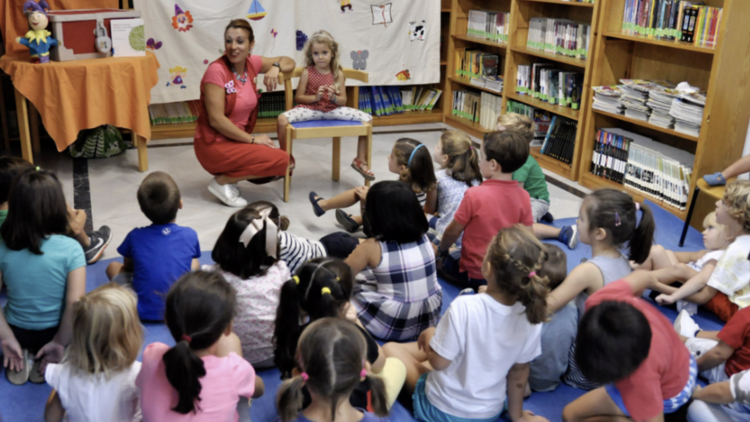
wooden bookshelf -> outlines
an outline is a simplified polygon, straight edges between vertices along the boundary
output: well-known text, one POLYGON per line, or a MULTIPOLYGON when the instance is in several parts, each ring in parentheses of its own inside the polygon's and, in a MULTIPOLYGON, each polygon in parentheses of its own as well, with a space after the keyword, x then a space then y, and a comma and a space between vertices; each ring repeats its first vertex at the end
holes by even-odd
MULTIPOLYGON (((590 56, 593 63, 591 86, 611 85, 618 84, 620 79, 666 80, 675 84, 684 81, 708 91, 700 135, 695 137, 655 126, 643 121, 592 109, 593 89, 585 91, 586 105, 582 113, 585 126, 579 172, 581 185, 591 188, 609 187, 629 192, 639 201, 644 195, 630 188, 593 175, 589 171, 597 129, 608 127, 619 127, 695 154, 694 163, 683 163, 693 167, 689 192, 692 196, 696 180, 704 175, 722 170, 741 157, 750 118, 750 87, 745 83, 750 76, 750 26, 746 23, 750 15, 750 0, 706 0, 705 5, 724 8, 718 34, 718 41, 715 48, 700 47, 683 42, 656 40, 621 33, 625 0, 598 0, 602 11, 596 32, 595 51, 590 56)), ((693 221, 701 222, 706 212, 714 207, 711 203, 699 200, 693 221)), ((680 218, 686 218, 686 212, 666 205, 664 207, 680 218)))
MULTIPOLYGON (((538 17, 546 17, 571 20, 592 25, 592 40, 589 52, 589 59, 594 48, 594 43, 599 13, 599 3, 584 3, 560 0, 452 0, 453 5, 451 17, 447 72, 450 83, 444 94, 446 101, 453 99, 453 90, 464 89, 497 93, 471 85, 468 79, 456 77, 456 68, 461 65, 455 62, 455 50, 466 48, 476 48, 503 56, 504 68, 498 72, 504 74, 504 85, 501 105, 503 112, 507 109, 507 101, 512 100, 532 106, 578 122, 579 126, 576 138, 572 164, 567 164, 539 152, 539 148, 532 149, 532 155, 536 157, 542 167, 571 180, 577 180, 581 151, 582 123, 585 113, 571 108, 552 105, 546 102, 516 93, 516 78, 518 66, 534 63, 552 63, 561 70, 584 73, 583 86, 584 93, 590 89, 591 69, 591 60, 583 60, 527 49, 530 19, 538 17), (467 36, 469 10, 491 10, 510 13, 510 22, 508 44, 500 44, 467 36)), ((443 106, 446 123, 475 136, 487 131, 477 124, 451 115, 452 106, 445 102, 443 106)), ((582 96, 581 110, 587 109, 589 98, 582 96)))
POLYGON ((464 86, 467 87, 480 90, 486 92, 499 96, 502 96, 502 91, 497 91, 478 86, 471 84, 471 80, 467 78, 464 78, 456 76, 454 76, 447 78, 451 81, 464 86))

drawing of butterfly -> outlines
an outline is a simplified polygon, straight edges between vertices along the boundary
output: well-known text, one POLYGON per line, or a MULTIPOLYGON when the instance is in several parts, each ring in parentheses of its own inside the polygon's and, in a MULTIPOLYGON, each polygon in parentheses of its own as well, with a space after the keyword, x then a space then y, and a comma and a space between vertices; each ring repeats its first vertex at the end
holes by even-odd
POLYGON ((278 35, 278 31, 277 31, 274 29, 272 29, 270 33, 272 34, 274 38, 278 35))
POLYGON ((151 50, 157 50, 161 48, 163 43, 161 41, 157 42, 152 38, 149 38, 146 43, 146 48, 150 49, 151 50))

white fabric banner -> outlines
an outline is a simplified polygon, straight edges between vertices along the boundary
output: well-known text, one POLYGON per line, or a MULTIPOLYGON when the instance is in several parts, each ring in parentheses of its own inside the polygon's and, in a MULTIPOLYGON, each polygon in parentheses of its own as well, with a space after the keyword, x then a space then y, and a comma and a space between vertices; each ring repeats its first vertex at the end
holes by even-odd
MULTIPOLYGON (((159 84, 152 89, 152 104, 199 99, 200 93, 199 83, 208 65, 221 55, 224 49, 223 32, 230 19, 250 17, 256 42, 253 54, 269 57, 291 56, 299 66, 304 66, 302 46, 307 38, 317 30, 324 29, 332 34, 340 46, 340 63, 344 67, 361 69, 369 73, 370 81, 368 85, 407 85, 437 83, 440 78, 439 52, 440 40, 440 0, 239 0, 134 0, 134 7, 142 13, 146 29, 147 49, 155 53, 160 63, 159 84)), ((346 84, 358 84, 355 80, 346 84)), ((260 81, 260 89, 266 89, 260 81)))

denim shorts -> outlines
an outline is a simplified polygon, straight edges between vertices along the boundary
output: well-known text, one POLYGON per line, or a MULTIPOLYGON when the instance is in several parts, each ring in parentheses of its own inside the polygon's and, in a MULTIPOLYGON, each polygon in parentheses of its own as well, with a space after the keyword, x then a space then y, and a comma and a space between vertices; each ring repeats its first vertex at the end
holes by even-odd
POLYGON ((500 414, 494 416, 490 418, 474 419, 464 418, 451 415, 444 412, 433 406, 429 401, 426 395, 426 380, 428 373, 421 375, 417 383, 412 397, 414 413, 415 418, 421 421, 430 422, 495 422, 499 418, 500 414))

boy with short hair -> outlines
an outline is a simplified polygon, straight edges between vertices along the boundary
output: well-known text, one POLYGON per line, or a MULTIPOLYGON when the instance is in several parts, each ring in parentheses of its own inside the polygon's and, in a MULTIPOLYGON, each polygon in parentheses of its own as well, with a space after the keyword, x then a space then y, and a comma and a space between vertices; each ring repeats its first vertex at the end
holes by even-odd
POLYGON ((138 297, 138 313, 142 321, 162 321, 164 317, 164 297, 174 282, 185 273, 199 268, 198 258, 202 255, 197 234, 192 228, 180 226, 175 223, 178 210, 183 206, 178 186, 168 174, 156 171, 150 174, 145 178, 138 189, 137 196, 141 210, 153 224, 146 227, 132 229, 118 249, 123 258, 123 263, 112 262, 107 269, 107 274, 110 280, 123 284, 131 284, 138 297))
POLYGON ((686 411, 683 407, 689 400, 697 378, 697 364, 683 344, 667 318, 657 309, 641 297, 644 289, 652 282, 653 276, 646 271, 636 271, 623 279, 609 284, 598 291, 586 300, 586 312, 581 319, 576 340, 576 362, 587 379, 605 385, 587 393, 566 406, 563 412, 563 420, 568 422, 610 418, 614 420, 629 418, 636 421, 663 421, 665 415, 686 411))
MULTIPOLYGON (((534 221, 533 227, 534 233, 539 239, 556 239, 565 244, 571 249, 575 249, 578 239, 576 225, 559 228, 544 224, 539 224, 539 220, 551 223, 555 220, 549 212, 550 204, 550 197, 544 173, 535 158, 530 154, 521 168, 513 172, 513 180, 518 181, 520 186, 524 188, 530 195, 531 205, 534 221)), ((506 113, 498 117, 496 130, 501 131, 512 130, 521 134, 529 144, 533 141, 535 132, 535 124, 530 117, 515 113, 506 113)))
POLYGON ((512 179, 512 173, 520 168, 527 160, 529 153, 529 145, 522 135, 515 131, 489 133, 484 136, 479 161, 480 170, 484 180, 481 185, 469 188, 466 192, 453 220, 446 229, 438 249, 438 265, 444 262, 446 272, 454 278, 454 282, 474 289, 487 284, 481 273, 482 263, 488 246, 493 237, 502 229, 519 223, 529 227, 534 223, 529 194, 512 179), (449 248, 457 240, 461 233, 465 233, 460 258, 458 262, 449 256, 449 248))

